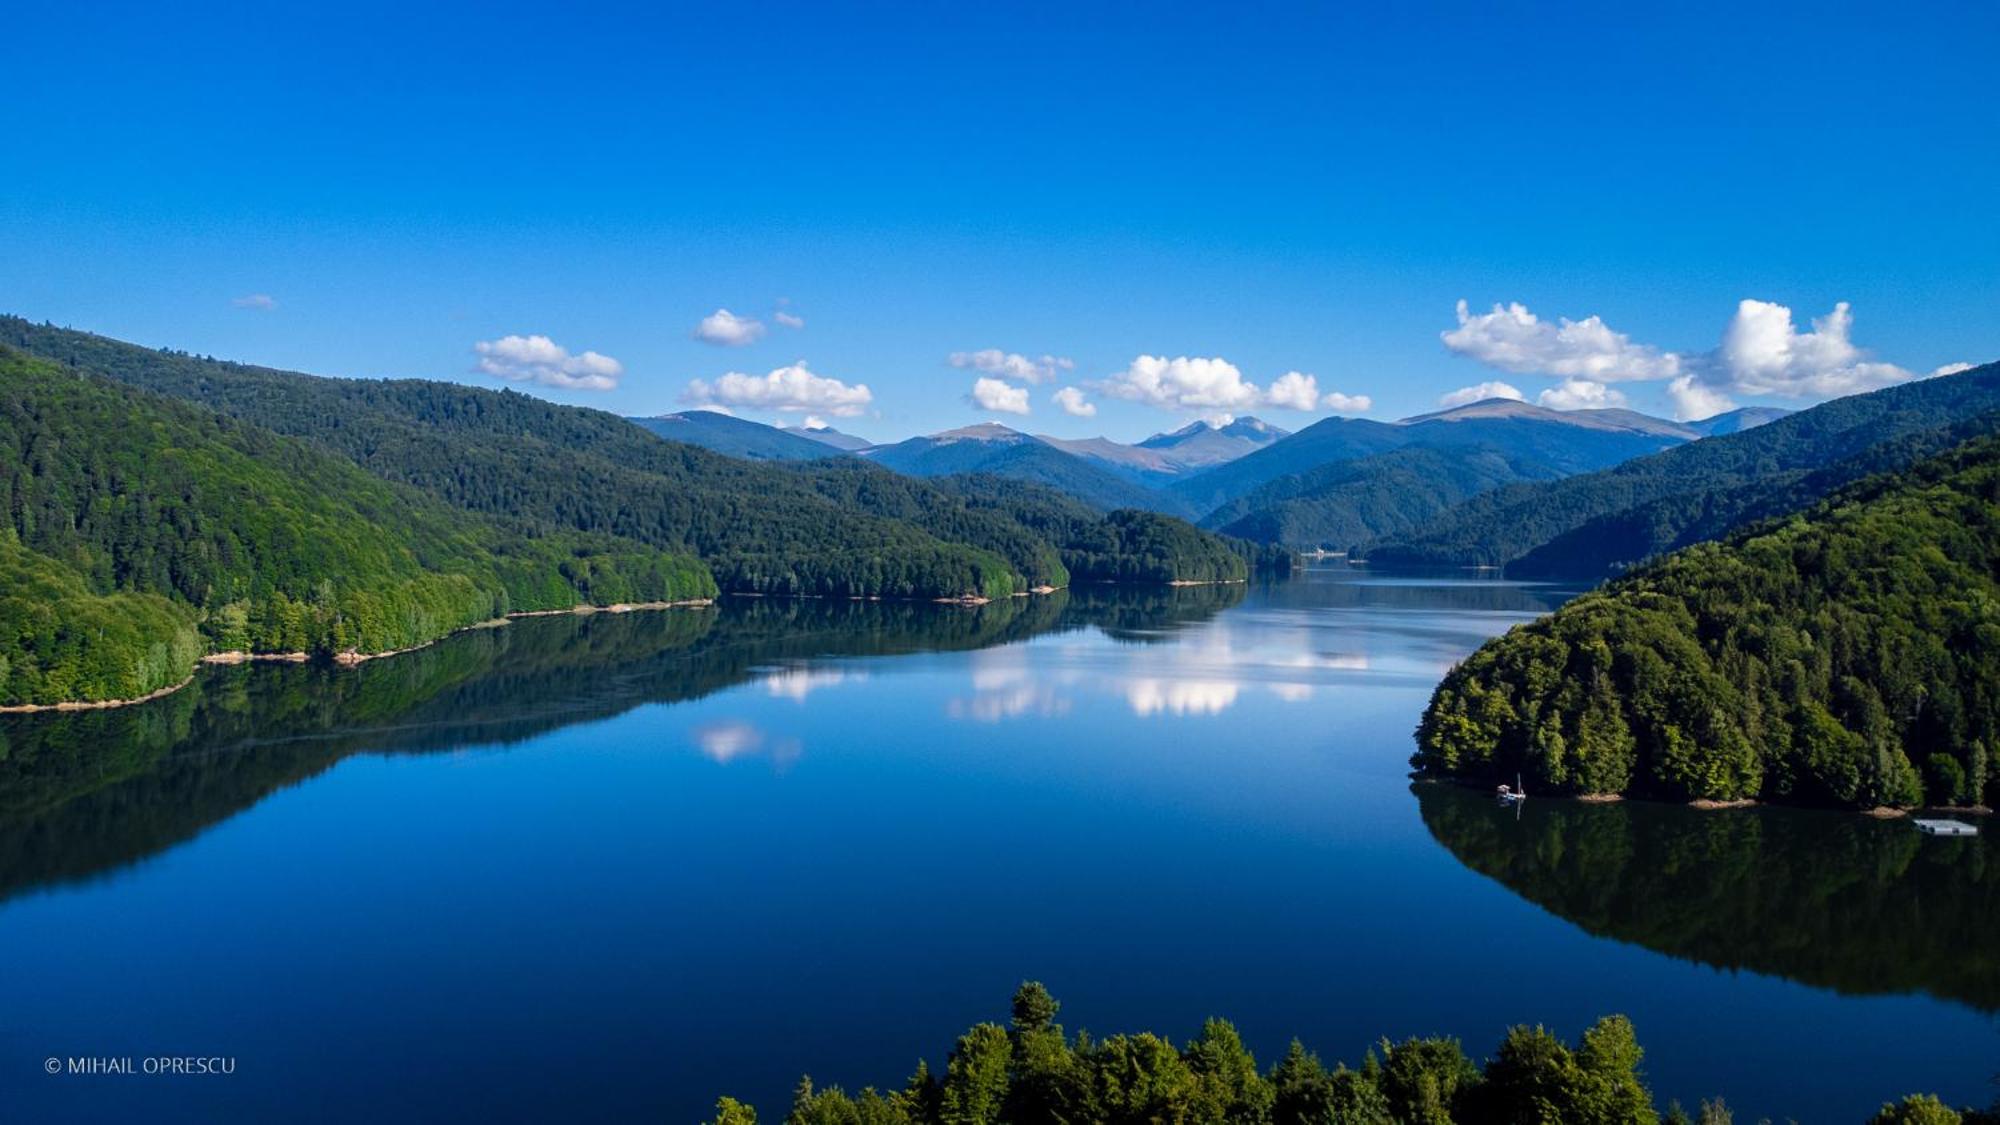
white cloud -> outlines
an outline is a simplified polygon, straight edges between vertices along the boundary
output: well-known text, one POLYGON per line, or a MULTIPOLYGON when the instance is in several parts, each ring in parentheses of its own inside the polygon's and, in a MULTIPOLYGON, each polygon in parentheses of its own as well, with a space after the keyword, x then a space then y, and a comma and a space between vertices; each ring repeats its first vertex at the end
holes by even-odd
POLYGON ((1273 381, 1266 394, 1266 401, 1273 406, 1310 413, 1319 401, 1316 376, 1296 371, 1291 371, 1273 381))
POLYGON ((1255 407, 1265 400, 1259 388, 1243 379, 1241 371, 1223 358, 1140 356, 1134 359, 1127 369, 1103 381, 1099 387, 1105 394, 1166 409, 1212 411, 1255 407))
POLYGON ((1930 377, 1938 377, 1958 374, 1973 369, 1974 364, 1967 362, 1956 362, 1943 365, 1930 372, 1930 377))
POLYGON ((1668 379, 1681 373, 1681 356, 1634 343, 1626 335, 1613 331, 1596 315, 1581 321, 1560 320, 1557 325, 1542 321, 1521 304, 1495 305, 1490 313, 1473 316, 1463 299, 1455 306, 1460 327, 1440 334, 1448 349, 1504 371, 1519 374, 1544 374, 1599 382, 1668 379))
POLYGON ((1037 385, 1055 380, 1059 374, 1074 369, 1074 362, 1068 358, 1045 354, 1035 359, 1021 354, 1004 352, 998 349, 984 349, 979 351, 950 353, 947 364, 956 368, 971 370, 1005 379, 1037 385))
POLYGON ((716 312, 702 319, 697 325, 692 334, 696 340, 721 346, 742 346, 750 344, 761 338, 766 332, 765 324, 753 318, 737 316, 725 308, 718 308, 716 312))
POLYGON ((1066 386, 1059 389, 1053 394, 1052 398, 1066 414, 1075 417, 1090 418, 1097 414, 1097 404, 1089 402, 1081 389, 1073 386, 1066 386))
POLYGON ((1794 328, 1791 309, 1778 304, 1745 299, 1730 322, 1717 354, 1734 390, 1747 394, 1830 397, 1877 389, 1917 377, 1912 372, 1892 364, 1868 361, 1850 340, 1852 316, 1848 302, 1839 302, 1828 316, 1813 321, 1813 332, 1800 333, 1794 328))
MULTIPOLYGON (((1926 376, 1894 364, 1873 360, 1851 340, 1853 318, 1849 303, 1840 301, 1829 314, 1813 321, 1809 332, 1798 332, 1790 307, 1747 298, 1740 302, 1716 350, 1692 364, 1690 373, 1667 387, 1677 418, 1685 420, 1711 416, 1733 406, 1732 395, 1825 399, 1880 389, 1926 376)), ((1927 373, 1931 377, 1963 371, 1967 365, 1947 364, 1927 373)))
POLYGON ((1269 407, 1309 412, 1321 407, 1338 411, 1361 412, 1373 406, 1369 397, 1332 392, 1320 399, 1315 375, 1291 370, 1263 388, 1245 379, 1238 367, 1219 357, 1173 357, 1140 355, 1125 370, 1092 385, 1106 395, 1166 409, 1198 413, 1220 427, 1233 419, 1235 411, 1269 407))
POLYGON ((743 409, 797 412, 819 412, 839 417, 851 417, 861 414, 872 401, 872 391, 864 384, 849 385, 837 379, 812 373, 802 360, 792 365, 775 369, 762 376, 733 372, 723 375, 713 383, 698 379, 691 381, 681 401, 694 405, 716 404, 743 409))
POLYGON ((615 389, 624 369, 617 360, 593 351, 573 355, 544 335, 508 335, 497 340, 476 342, 473 349, 479 357, 476 369, 491 376, 513 382, 528 382, 562 389, 604 391, 615 389))
POLYGON ((265 311, 274 310, 278 305, 276 299, 267 294, 255 293, 237 297, 232 300, 232 305, 238 308, 265 311))
POLYGON ((1697 382, 1695 374, 1688 374, 1671 381, 1667 387, 1667 394, 1673 405, 1673 413, 1676 420, 1689 421, 1705 419, 1732 409, 1735 405, 1727 394, 1697 382))
POLYGON ((772 319, 781 326, 792 329, 801 329, 805 327, 805 318, 783 310, 774 312, 772 319))
POLYGON ((1601 382, 1578 378, 1569 378, 1557 387, 1541 391, 1536 400, 1539 405, 1557 410, 1600 409, 1626 406, 1628 400, 1623 393, 1601 382))
POLYGON ((1445 408, 1461 406, 1493 398, 1525 401, 1522 392, 1510 384, 1499 381, 1489 381, 1457 389, 1438 398, 1438 405, 1445 408))
MULTIPOLYGON (((1622 381, 1666 381, 1665 393, 1680 420, 1700 419, 1731 408, 1737 395, 1820 400, 1874 390, 1921 377, 1910 369, 1874 360, 1852 342, 1851 306, 1842 301, 1804 333, 1796 328, 1790 307, 1746 298, 1740 302, 1714 351, 1678 354, 1635 342, 1594 316, 1581 321, 1543 322, 1521 304, 1495 305, 1491 313, 1472 317, 1464 300, 1457 303, 1458 328, 1440 334, 1448 349, 1511 373, 1552 375, 1564 382, 1537 397, 1542 404, 1559 408, 1620 405, 1624 396, 1603 384, 1622 381)), ((1956 364, 1930 371, 1933 376, 1964 369, 1956 364)), ((1452 400, 1474 389, 1445 396, 1452 400)))
POLYGON ((1014 386, 998 378, 982 377, 975 382, 969 396, 974 404, 989 411, 1026 415, 1030 412, 1028 388, 1014 386))

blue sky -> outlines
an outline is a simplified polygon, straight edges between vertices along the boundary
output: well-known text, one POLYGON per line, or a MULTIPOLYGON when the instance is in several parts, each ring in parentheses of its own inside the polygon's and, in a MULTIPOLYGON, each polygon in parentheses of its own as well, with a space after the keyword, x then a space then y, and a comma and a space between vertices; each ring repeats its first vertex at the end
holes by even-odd
POLYGON ((1793 405, 2000 355, 2000 90, 1989 74, 2000 18, 1994 5, 1673 6, 1612 16, 1610 7, 1013 5, 766 5, 563 13, 492 6, 329 9, 46 6, 14 13, 0 48, 8 136, 0 149, 0 309, 148 343, 322 373, 456 378, 634 414, 674 410, 701 396, 763 421, 819 416, 877 439, 997 418, 1036 432, 1133 438, 1207 414, 1254 413, 1295 429, 1332 408, 1398 418, 1489 380, 1564 406, 1622 401, 1664 415, 1763 401, 1793 405), (695 326, 721 308, 761 323, 764 333, 740 347, 698 341, 695 326), (1062 388, 1096 414, 1072 417, 1052 397, 1062 388))

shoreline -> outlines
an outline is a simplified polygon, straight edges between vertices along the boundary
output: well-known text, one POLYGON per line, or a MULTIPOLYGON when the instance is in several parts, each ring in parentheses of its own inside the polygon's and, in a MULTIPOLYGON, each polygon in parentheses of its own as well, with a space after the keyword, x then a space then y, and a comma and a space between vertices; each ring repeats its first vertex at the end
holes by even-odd
POLYGON ((163 698, 180 690, 194 681, 196 673, 191 671, 183 680, 141 696, 123 699, 95 701, 67 701, 50 704, 20 704, 0 705, 0 714, 19 714, 58 711, 78 711, 110 709, 137 705, 163 698))
MULTIPOLYGON (((426 648, 464 631, 505 626, 512 619, 605 613, 622 613, 711 606, 721 597, 736 597, 822 599, 829 595, 776 595, 759 592, 723 592, 712 598, 599 605, 583 604, 568 608, 510 612, 499 617, 462 626, 420 644, 382 652, 364 653, 350 650, 331 654, 330 661, 339 667, 353 667, 369 661, 404 654, 426 648)), ((202 666, 231 666, 252 663, 306 663, 315 657, 306 651, 266 652, 226 650, 204 654, 196 660, 196 668, 180 681, 138 697, 104 700, 0 705, 0 715, 108 709, 142 704, 170 695, 191 684, 202 666)), ((847 599, 874 601, 903 601, 975 608, 992 603, 993 598, 971 595, 958 597, 891 599, 874 596, 847 599)), ((1245 584, 1248 579, 1207 581, 1173 580, 1163 585, 1173 587, 1245 584)), ((1012 596, 1049 596, 1069 587, 1040 585, 1012 596)), ((1117 586, 1125 583, 1106 582, 1094 584, 1117 586)))
MULTIPOLYGON (((0 705, 0 715, 109 709, 139 705, 171 695, 192 683, 202 666, 231 666, 252 663, 307 663, 314 655, 303 651, 273 652, 249 652, 238 649, 206 654, 197 659, 195 670, 178 682, 138 697, 110 700, 0 705)), ((583 604, 567 609, 520 611, 462 626, 418 645, 366 654, 351 650, 331 654, 330 662, 339 667, 354 667, 369 661, 419 651, 464 632, 505 626, 511 619, 568 615, 585 616, 601 613, 622 613, 711 606, 715 600, 711 598, 639 603, 617 603, 607 606, 583 604)))
MULTIPOLYGON (((1618 793, 1556 794, 1533 796, 1532 800, 1565 801, 1583 804, 1612 804, 1626 802, 1683 807, 1702 812, 1725 811, 1764 807, 1856 815, 1878 820, 1892 820, 1927 814, 1944 814, 1980 817, 1993 815, 1995 810, 1986 806, 1943 806, 1923 805, 1907 808, 1876 806, 1863 808, 1828 805, 1805 805, 1763 801, 1753 798, 1726 800, 1701 798, 1685 801, 1677 801, 1618 793)), ((1469 789, 1491 792, 1484 782, 1474 779, 1411 773, 1411 784, 1447 784, 1469 789)))

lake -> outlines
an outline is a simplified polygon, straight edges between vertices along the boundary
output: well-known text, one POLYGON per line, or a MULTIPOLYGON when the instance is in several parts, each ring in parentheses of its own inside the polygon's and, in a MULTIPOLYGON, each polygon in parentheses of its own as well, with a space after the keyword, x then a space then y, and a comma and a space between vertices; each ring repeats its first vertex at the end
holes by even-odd
POLYGON ((0 1118, 44 1120, 697 1120, 726 1092, 779 1119, 801 1072, 824 1084, 898 1086, 920 1056, 939 1068, 955 1034, 976 1020, 1000 1019, 1019 980, 1046 981, 1070 1030, 1193 1033, 1208 1014, 1230 1016, 1267 1064, 1291 1038, 1353 1062, 1378 1035, 1457 1034, 1480 1057, 1511 1023, 1544 1023, 1570 1037, 1608 1011, 1635 1019, 1659 1100, 1725 1095, 1742 1120, 1860 1121, 1882 1100, 1917 1088, 1983 1104, 2000 1063, 2000 858, 1987 839, 1943 840, 1849 814, 1532 801, 1510 810, 1471 790, 1409 783, 1410 732, 1438 676, 1483 639, 1558 605, 1562 591, 1495 581, 1373 577, 1333 564, 1269 587, 1078 591, 978 608, 730 598, 716 608, 521 620, 356 668, 266 665, 206 669, 189 689, 139 708, 0 719, 0 1118), (231 1056, 230 1075, 43 1075, 45 1057, 231 1056))

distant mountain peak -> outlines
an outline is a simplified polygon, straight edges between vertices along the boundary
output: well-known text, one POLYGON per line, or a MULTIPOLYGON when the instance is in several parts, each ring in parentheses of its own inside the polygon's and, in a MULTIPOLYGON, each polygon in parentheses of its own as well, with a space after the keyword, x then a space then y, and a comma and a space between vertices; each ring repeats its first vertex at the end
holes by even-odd
POLYGON ((1137 447, 1152 449, 1171 449, 1211 439, 1233 439, 1257 445, 1267 444, 1289 435, 1289 431, 1279 428, 1252 416, 1237 418, 1223 414, 1219 420, 1198 419, 1174 431, 1155 434, 1137 443, 1137 447))
POLYGON ((1253 416, 1244 416, 1217 427, 1218 432, 1229 434, 1286 436, 1289 432, 1253 416))
POLYGON ((871 447, 874 443, 864 438, 843 432, 816 418, 810 418, 800 426, 787 426, 779 427, 782 432, 814 441, 848 452, 854 452, 871 447))
POLYGON ((1623 408, 1558 410, 1515 399, 1489 398, 1479 401, 1402 419, 1395 424, 1407 426, 1499 419, 1530 421, 1573 426, 1596 430, 1658 435, 1690 440, 1701 435, 1688 426, 1623 408))
POLYGON ((985 422, 945 431, 931 435, 929 439, 940 442, 965 441, 1010 442, 1034 440, 1028 435, 996 422, 985 422))

